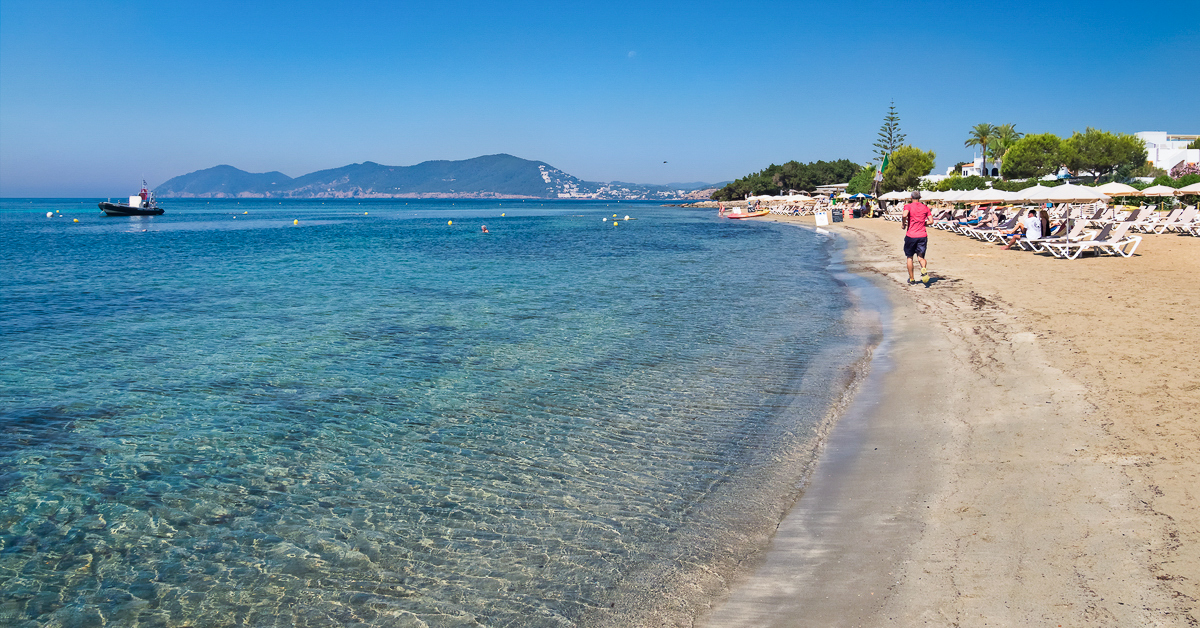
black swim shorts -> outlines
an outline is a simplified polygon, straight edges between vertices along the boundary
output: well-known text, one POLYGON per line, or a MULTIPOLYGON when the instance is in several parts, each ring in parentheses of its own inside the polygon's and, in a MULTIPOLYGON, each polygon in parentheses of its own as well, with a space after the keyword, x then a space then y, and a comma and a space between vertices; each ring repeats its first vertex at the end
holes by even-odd
POLYGON ((927 248, 927 237, 916 238, 905 236, 904 241, 904 254, 906 258, 910 258, 915 255, 924 258, 927 248))

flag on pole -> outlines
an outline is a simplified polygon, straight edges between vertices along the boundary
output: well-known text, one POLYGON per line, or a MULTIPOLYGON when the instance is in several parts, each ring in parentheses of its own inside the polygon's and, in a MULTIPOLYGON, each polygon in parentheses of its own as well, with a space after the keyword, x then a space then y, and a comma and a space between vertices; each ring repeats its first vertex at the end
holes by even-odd
POLYGON ((890 155, 885 155, 884 159, 881 166, 876 173, 874 179, 875 181, 880 182, 883 180, 883 173, 886 169, 888 165, 890 155))

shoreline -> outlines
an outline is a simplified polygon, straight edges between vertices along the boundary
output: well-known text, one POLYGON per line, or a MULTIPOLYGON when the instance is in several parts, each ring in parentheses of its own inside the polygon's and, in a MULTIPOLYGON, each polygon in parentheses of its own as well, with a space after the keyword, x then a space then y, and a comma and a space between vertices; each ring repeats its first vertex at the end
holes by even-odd
MULTIPOLYGON (((1174 472, 1174 485, 1144 474, 1148 456, 1133 454, 1123 438, 1123 420, 1112 415, 1113 391, 1096 378, 1097 353, 1079 365, 1079 350, 1096 331, 1087 325, 1069 325, 1034 308, 1060 308, 1072 295, 1022 280, 1021 270, 992 269, 1003 250, 947 233, 931 232, 930 267, 935 278, 929 287, 903 285, 908 276, 894 242, 897 225, 876 219, 858 219, 828 228, 847 239, 846 267, 885 291, 891 304, 892 343, 879 353, 891 363, 878 390, 861 390, 850 413, 833 429, 805 494, 783 521, 753 574, 732 584, 731 593, 698 623, 705 626, 956 625, 1196 625, 1197 573, 1194 483, 1200 464, 1193 452, 1163 461, 1161 472, 1174 472)), ((1080 264, 1015 253, 1001 259, 1011 265, 1059 264, 1065 271, 1090 276, 1136 271, 1128 262, 1157 267, 1198 250, 1177 239, 1129 260, 1095 259, 1080 264)), ((1174 391, 1192 396, 1157 414, 1152 404, 1123 408, 1151 425, 1171 420, 1174 434, 1196 439, 1195 426, 1185 425, 1196 390, 1186 381, 1174 391)), ((770 216, 758 219, 811 225, 812 219, 770 216)), ((1168 361, 1146 369, 1151 379, 1172 366, 1168 361)), ((1075 308, 1105 308, 1093 295, 1075 308)))

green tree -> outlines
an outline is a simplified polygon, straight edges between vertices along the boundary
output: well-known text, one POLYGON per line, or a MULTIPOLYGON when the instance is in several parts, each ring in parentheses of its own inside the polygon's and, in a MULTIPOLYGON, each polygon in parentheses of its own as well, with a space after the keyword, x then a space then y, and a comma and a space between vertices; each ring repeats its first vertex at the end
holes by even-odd
POLYGON ((1146 162, 1147 152, 1143 141, 1135 136, 1124 134, 1115 134, 1088 127, 1083 134, 1076 132, 1061 143, 1060 149, 1064 164, 1071 170, 1078 174, 1087 171, 1092 173, 1096 181, 1114 172, 1123 165, 1136 166, 1146 162))
POLYGON ((873 178, 875 171, 874 166, 864 166, 859 172, 852 177, 846 190, 848 194, 865 193, 870 193, 873 186, 873 178))
POLYGON ((741 200, 750 195, 777 194, 791 189, 800 190, 811 190, 820 185, 849 182, 863 167, 848 160, 843 159, 831 162, 819 161, 806 164, 802 164, 793 160, 781 165, 772 164, 765 169, 745 176, 729 184, 713 193, 711 198, 715 200, 741 200))
POLYGON ((996 139, 997 127, 988 123, 980 123, 975 126, 970 133, 969 139, 964 142, 964 147, 976 146, 980 146, 981 150, 983 173, 986 175, 989 171, 987 162, 988 150, 988 145, 996 139))
POLYGON ((1015 131, 1015 124, 1005 124, 996 127, 996 135, 991 152, 992 160, 1001 162, 1001 172, 1003 173, 1003 163, 1004 156, 1008 149, 1018 140, 1022 138, 1025 134, 1015 131))
POLYGON ((1051 133, 1027 135, 1013 143, 1005 152, 1004 175, 1008 178, 1039 178, 1057 171, 1063 162, 1060 152, 1061 139, 1052 134, 1051 133))
POLYGON ((927 175, 932 170, 936 157, 934 151, 924 151, 909 144, 896 149, 891 155, 888 167, 884 174, 882 185, 882 191, 908 190, 916 188, 920 181, 920 177, 927 175))
POLYGON ((880 163, 885 156, 889 155, 902 145, 906 136, 900 132, 899 117, 895 110, 894 101, 891 102, 888 113, 884 119, 884 123, 881 127, 879 133, 879 140, 873 145, 878 149, 874 152, 879 156, 880 163))
POLYGON ((1200 139, 1196 139, 1191 142, 1186 148, 1189 149, 1200 149, 1200 139))

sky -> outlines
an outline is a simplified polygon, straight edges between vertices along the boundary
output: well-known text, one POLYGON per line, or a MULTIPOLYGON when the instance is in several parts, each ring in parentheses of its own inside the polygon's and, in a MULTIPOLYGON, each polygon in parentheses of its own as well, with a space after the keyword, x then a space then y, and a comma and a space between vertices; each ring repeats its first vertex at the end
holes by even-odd
POLYGON ((842 159, 868 163, 888 105, 894 101, 908 143, 937 153, 936 174, 974 154, 963 144, 975 123, 1014 124, 1019 132, 1067 135, 1090 126, 1113 132, 1161 131, 1200 134, 1200 1, 1177 1, 815 2, 748 1, 732 2, 456 2, 189 2, 0 0, 0 196, 120 196, 135 192, 143 176, 152 187, 178 175, 225 163, 252 172, 280 171, 291 176, 368 160, 395 166, 504 153, 547 163, 584 180, 653 183, 732 180, 775 163, 842 159))

